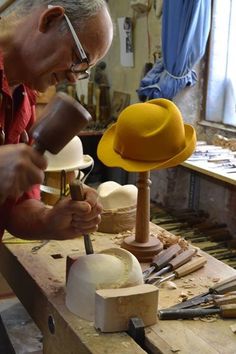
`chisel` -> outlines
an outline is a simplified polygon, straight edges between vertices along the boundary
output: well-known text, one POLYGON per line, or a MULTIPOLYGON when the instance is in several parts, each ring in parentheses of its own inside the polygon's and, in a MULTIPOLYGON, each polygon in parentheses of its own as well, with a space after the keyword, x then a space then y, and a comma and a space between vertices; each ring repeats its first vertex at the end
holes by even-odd
POLYGON ((169 261, 182 251, 182 250, 179 244, 177 243, 173 245, 164 250, 154 257, 152 262, 150 265, 150 267, 143 271, 143 276, 144 280, 148 278, 150 274, 156 270, 157 271, 168 264, 169 261))
POLYGON ((199 308, 178 309, 174 310, 175 309, 169 310, 159 310, 158 315, 160 320, 165 320, 186 319, 191 319, 197 317, 202 317, 215 314, 219 314, 221 317, 226 318, 236 318, 236 303, 232 304, 223 305, 219 307, 203 308, 199 307, 199 308))
POLYGON ((171 306, 171 310, 172 309, 182 308, 182 309, 191 307, 210 302, 210 301, 214 300, 215 296, 218 295, 223 295, 230 292, 235 291, 236 291, 236 275, 233 276, 228 278, 227 278, 211 287, 210 287, 208 291, 199 295, 197 295, 183 302, 177 304, 173 306, 171 306))
MULTIPOLYGON (((155 277, 160 276, 168 272, 176 269, 188 262, 188 261, 192 259, 193 255, 196 254, 197 250, 195 249, 189 249, 185 251, 184 251, 178 255, 168 262, 167 266, 164 267, 157 272, 153 274, 154 279, 155 277)), ((152 276, 151 278, 146 279, 145 283, 152 283, 152 278, 153 280, 152 276)))
MULTIPOLYGON (((76 179, 71 182, 70 183, 70 192, 72 200, 77 201, 83 201, 84 199, 84 195, 83 186, 81 181, 77 179, 76 179)), ((92 242, 89 234, 85 234, 83 235, 84 241, 84 243, 86 254, 94 254, 92 242)))
POLYGON ((196 257, 187 263, 183 265, 177 269, 172 273, 166 277, 160 279, 159 277, 155 282, 152 282, 153 285, 158 285, 168 280, 177 279, 175 278, 180 278, 193 272, 199 269, 204 266, 207 261, 206 258, 202 257, 196 257))

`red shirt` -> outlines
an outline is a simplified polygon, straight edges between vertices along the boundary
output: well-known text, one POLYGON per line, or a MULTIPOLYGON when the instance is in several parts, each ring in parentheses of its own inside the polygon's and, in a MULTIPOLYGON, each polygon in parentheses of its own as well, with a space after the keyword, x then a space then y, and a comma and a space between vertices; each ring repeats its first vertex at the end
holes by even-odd
MULTIPOLYGON (((16 144, 20 142, 21 136, 24 131, 28 131, 34 122, 36 117, 35 112, 36 92, 29 89, 23 85, 18 86, 14 91, 12 96, 7 79, 4 73, 4 66, 2 53, 0 51, 0 127, 5 131, 5 144, 16 144)), ((20 198, 18 200, 8 199, 4 204, 0 206, 0 240, 1 240, 5 227, 7 221, 9 220, 11 208, 15 205, 27 199, 40 199, 40 190, 38 185, 27 192, 20 198)))

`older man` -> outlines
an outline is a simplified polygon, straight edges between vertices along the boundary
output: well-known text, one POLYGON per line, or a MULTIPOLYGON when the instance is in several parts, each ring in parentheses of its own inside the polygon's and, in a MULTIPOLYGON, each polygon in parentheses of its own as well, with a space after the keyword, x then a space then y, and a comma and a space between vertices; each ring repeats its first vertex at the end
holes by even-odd
POLYGON ((43 92, 50 86, 66 80, 71 83, 88 76, 87 70, 105 55, 111 44, 113 33, 112 21, 105 0, 62 0, 54 1, 40 0, 36 2, 32 0, 24 0, 15 12, 6 17, 2 17, 0 21, 0 141, 0 240, 5 228, 16 236, 26 238, 63 239, 76 237, 80 233, 87 233, 95 230, 100 220, 101 207, 97 202, 96 192, 89 187, 85 188, 85 202, 76 202, 66 198, 57 203, 54 207, 50 209, 40 202, 40 196, 38 184, 42 183, 44 176, 43 170, 47 167, 46 160, 31 147, 23 143, 27 137, 27 133, 35 119, 34 105, 36 96, 35 91, 43 92))

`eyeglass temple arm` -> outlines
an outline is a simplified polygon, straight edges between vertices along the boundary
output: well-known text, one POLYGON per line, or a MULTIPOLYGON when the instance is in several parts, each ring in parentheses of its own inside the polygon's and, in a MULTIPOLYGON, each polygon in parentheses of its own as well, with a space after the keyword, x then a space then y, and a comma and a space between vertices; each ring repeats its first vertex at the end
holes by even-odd
MULTIPOLYGON (((80 51, 81 57, 83 60, 88 58, 87 57, 87 56, 79 40, 71 23, 69 19, 65 13, 64 12, 64 16, 71 31, 73 37, 80 51)), ((52 8, 56 6, 53 5, 48 5, 48 8, 52 8)))

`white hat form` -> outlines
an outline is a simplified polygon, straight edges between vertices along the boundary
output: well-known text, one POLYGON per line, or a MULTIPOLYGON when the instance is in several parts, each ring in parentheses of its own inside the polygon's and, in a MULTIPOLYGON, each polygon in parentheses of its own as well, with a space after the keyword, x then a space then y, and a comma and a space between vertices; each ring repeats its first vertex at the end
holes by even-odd
POLYGON ((131 184, 128 184, 123 186, 113 181, 108 181, 99 185, 97 189, 98 196, 98 200, 101 204, 105 210, 110 210, 124 208, 136 205, 137 203, 137 198, 138 190, 136 186, 131 184))
POLYGON ((83 169, 88 167, 93 164, 93 160, 91 156, 83 154, 83 148, 82 143, 79 137, 75 136, 57 155, 52 154, 46 151, 45 155, 48 161, 48 165, 46 171, 47 172, 54 172, 63 170, 68 171, 72 171, 78 169, 83 169))
POLYGON ((80 317, 90 321, 94 321, 95 309, 95 296, 96 290, 103 289, 112 289, 123 288, 143 284, 142 269, 136 257, 126 250, 118 248, 110 248, 99 253, 80 256, 72 265, 69 271, 66 289, 66 305, 69 310, 80 317))

